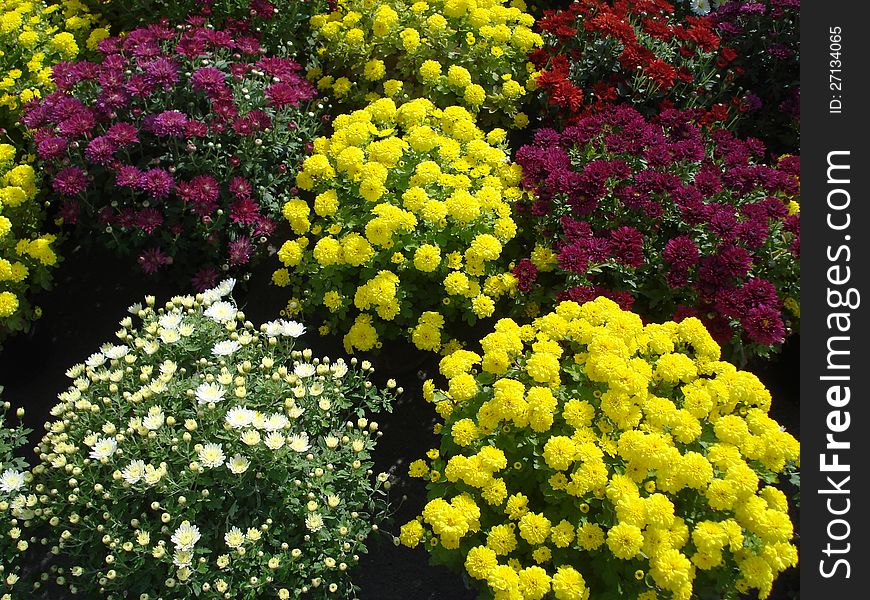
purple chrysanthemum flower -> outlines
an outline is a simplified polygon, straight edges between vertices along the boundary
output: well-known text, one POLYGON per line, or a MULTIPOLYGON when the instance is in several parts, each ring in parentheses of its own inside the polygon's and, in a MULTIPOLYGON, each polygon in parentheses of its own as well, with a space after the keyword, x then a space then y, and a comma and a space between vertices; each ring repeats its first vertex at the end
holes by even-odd
POLYGON ((229 264, 233 266, 244 265, 249 262, 254 249, 249 236, 242 236, 228 243, 229 264))
POLYGON ((665 261, 671 265, 681 270, 687 269, 697 264, 700 254, 695 242, 688 236, 678 236, 669 240, 665 246, 662 256, 665 261))
POLYGON ((137 167, 130 165, 124 165, 118 169, 115 181, 116 186, 128 188, 137 188, 141 177, 142 173, 137 167))
POLYGON ((83 107, 67 118, 59 122, 57 128, 59 133, 67 138, 79 137, 91 131, 95 125, 95 117, 89 109, 83 107))
POLYGON ((271 19, 275 17, 277 11, 274 5, 266 0, 251 0, 250 5, 250 9, 253 15, 266 19, 271 19))
POLYGON ((744 316, 740 321, 743 328, 750 341, 755 343, 768 345, 780 343, 784 341, 786 332, 780 311, 769 306, 765 306, 753 310, 744 316))
POLYGON ((220 274, 212 267, 205 267, 196 273, 191 280, 193 286, 195 290, 200 292, 214 287, 216 284, 220 274))
POLYGON ((533 284, 537 278, 537 269, 529 259, 523 258, 519 262, 513 270, 513 274, 518 280, 517 286, 520 291, 529 292, 532 288, 533 284))
POLYGON ((178 72, 178 68, 172 60, 164 57, 160 57, 145 64, 144 69, 146 75, 152 84, 160 86, 165 90, 171 89, 179 80, 178 72))
POLYGON ((172 192, 175 186, 175 182, 173 176, 166 170, 159 168, 153 168, 141 174, 137 185, 138 189, 147 193, 152 198, 158 200, 167 198, 172 192))
POLYGON ((67 141, 63 138, 59 137, 48 137, 38 142, 37 149, 38 157, 43 160, 50 160, 59 158, 66 152, 68 145, 67 141))
POLYGON ((73 225, 77 223, 80 212, 80 205, 78 201, 71 201, 67 200, 62 203, 60 208, 58 214, 64 221, 66 224, 73 225))
POLYGON ((216 95, 222 95, 226 87, 226 74, 215 67, 202 67, 193 73, 191 77, 192 89, 205 92, 207 96, 212 97, 216 95))
POLYGON ((172 258, 167 255, 158 247, 144 250, 137 259, 143 271, 149 274, 154 274, 162 267, 172 263, 172 258))
POLYGON ((111 139, 106 136, 98 136, 89 142, 85 151, 86 157, 92 162, 104 166, 110 164, 114 159, 114 154, 117 149, 116 143, 111 139))
POLYGON ((204 122, 193 120, 188 120, 185 130, 187 138, 204 137, 208 134, 208 127, 204 122))
POLYGON ((88 179, 84 170, 78 167, 67 167, 56 174, 52 182, 52 188, 56 193, 67 196, 75 196, 86 190, 88 183, 88 179))
POLYGON ((89 68, 92 64, 88 63, 62 61, 53 65, 51 76, 58 90, 65 91, 70 89, 78 83, 84 80, 93 78, 94 74, 93 69, 89 68))
POLYGON ((144 98, 149 96, 154 92, 155 86, 148 78, 143 75, 133 75, 124 86, 124 91, 131 95, 131 96, 144 98))
POLYGON ((260 217, 260 208, 259 204, 250 198, 241 198, 231 205, 230 218, 233 222, 243 225, 252 225, 257 223, 260 217))
POLYGON ((627 226, 621 226, 610 233, 610 249, 613 256, 619 261, 628 266, 635 267, 639 267, 645 263, 645 259, 643 251, 643 236, 637 229, 627 226))
POLYGON ((261 216, 255 225, 254 230, 254 235, 257 236, 269 237, 273 234, 277 227, 277 223, 273 220, 265 216, 261 216))
POLYGON ((153 208, 147 208, 137 212, 135 216, 134 225, 149 234, 152 234, 164 221, 163 215, 157 210, 153 208))
POLYGON ((251 184, 245 179, 241 177, 235 177, 230 180, 229 186, 230 192, 238 199, 250 199, 253 191, 251 184))
POLYGON ((270 56, 260 58, 255 66, 272 77, 276 77, 282 80, 289 81, 298 75, 302 68, 300 64, 291 59, 282 57, 270 56))
POLYGON ((104 89, 104 90, 98 97, 96 101, 97 108, 102 111, 110 112, 126 106, 129 101, 129 98, 127 94, 123 89, 117 88, 104 89))
POLYGON ((120 122, 111 126, 106 132, 106 137, 113 141, 115 143, 120 146, 126 146, 138 142, 138 131, 136 127, 129 123, 120 122))
POLYGON ((188 120, 185 114, 176 110, 164 111, 147 119, 147 128, 159 137, 184 137, 188 120))
POLYGON ((179 182, 177 188, 179 196, 184 200, 189 203, 190 210, 195 214, 201 217, 207 217, 212 215, 217 208, 217 200, 220 190, 218 181, 210 175, 200 175, 187 182, 179 182))

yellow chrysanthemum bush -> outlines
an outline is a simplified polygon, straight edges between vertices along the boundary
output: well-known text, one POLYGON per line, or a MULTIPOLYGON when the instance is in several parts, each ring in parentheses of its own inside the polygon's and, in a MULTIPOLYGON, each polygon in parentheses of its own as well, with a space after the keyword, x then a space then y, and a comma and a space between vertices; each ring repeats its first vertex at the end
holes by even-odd
POLYGON ((541 36, 532 30, 535 19, 525 11, 525 3, 502 0, 433 0, 416 2, 401 0, 339 0, 337 11, 312 17, 311 26, 319 42, 318 54, 323 66, 314 68, 309 74, 322 90, 330 90, 335 99, 355 108, 380 96, 403 98, 429 97, 441 107, 460 105, 487 118, 486 124, 524 126, 529 120, 518 108, 534 82, 534 66, 526 60, 528 53, 543 44, 541 36))
POLYGON ((53 248, 55 235, 39 233, 44 221, 44 210, 36 200, 37 192, 37 176, 31 165, 17 161, 15 149, 11 144, 0 144, 0 344, 7 333, 25 330, 31 321, 40 315, 40 309, 31 305, 27 296, 32 292, 48 288, 51 283, 51 270, 58 260, 53 248))
POLYGON ((95 50, 98 43, 109 35, 108 30, 100 26, 101 15, 90 13, 85 5, 79 0, 63 0, 59 2, 49 3, 39 0, 0 0, 0 89, 0 127, 9 128, 16 123, 22 107, 30 100, 41 97, 55 88, 51 78, 53 65, 63 61, 72 61, 88 50, 95 50))
POLYGON ((305 160, 295 182, 310 200, 292 198, 282 209, 294 235, 281 246, 277 255, 284 266, 273 274, 274 283, 292 289, 291 307, 322 316, 325 329, 343 335, 347 352, 380 348, 381 340, 406 336, 421 350, 439 351, 449 342, 450 327, 462 319, 470 324, 493 315, 499 299, 515 291, 515 279, 500 262, 503 245, 516 234, 511 205, 523 194, 517 186, 522 176, 518 166, 510 163, 504 146, 505 130, 495 129, 485 135, 465 108, 453 106, 440 111, 427 99, 417 99, 397 106, 392 99, 382 98, 362 110, 336 117, 333 136, 314 141, 314 153, 305 160))
POLYGON ((420 517, 402 526, 400 540, 407 546, 426 545, 434 560, 462 569, 486 591, 484 597, 502 599, 557 600, 734 598, 752 588, 767 597, 777 574, 798 562, 786 495, 775 486, 777 476, 799 460, 799 443, 767 415, 772 397, 756 376, 719 360, 721 351, 698 319, 644 325, 639 317, 604 297, 582 305, 564 301, 551 313, 523 326, 505 318, 481 341, 482 355, 462 349, 442 359, 439 370, 449 383, 444 391, 427 382, 423 391, 444 419, 441 446, 434 461, 411 463, 410 475, 428 479, 429 499, 420 517))

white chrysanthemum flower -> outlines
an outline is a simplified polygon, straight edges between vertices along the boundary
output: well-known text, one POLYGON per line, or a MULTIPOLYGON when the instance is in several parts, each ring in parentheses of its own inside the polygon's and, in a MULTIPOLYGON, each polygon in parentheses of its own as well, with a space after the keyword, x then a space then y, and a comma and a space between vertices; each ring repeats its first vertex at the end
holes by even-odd
POLYGON ((144 478, 146 467, 144 461, 140 460, 134 460, 125 468, 120 472, 126 482, 132 485, 137 483, 144 478))
POLYGON ((143 345, 142 350, 148 355, 152 355, 158 351, 159 347, 159 343, 154 340, 150 340, 143 345))
POLYGON ((91 354, 85 362, 86 366, 92 368, 96 368, 103 365, 106 361, 106 357, 103 353, 99 352, 97 353, 91 354))
POLYGON ((268 321, 262 325, 262 329, 264 333, 267 337, 275 337, 282 336, 284 331, 284 320, 268 321))
POLYGON ((10 468, 5 470, 0 477, 0 491, 7 493, 11 493, 16 492, 24 486, 25 480, 25 475, 18 471, 10 468))
POLYGON ((328 495, 327 498, 327 503, 329 507, 333 508, 337 507, 340 503, 341 501, 339 496, 335 495, 328 495))
POLYGON ((173 303, 182 305, 186 308, 191 308, 195 300, 193 296, 189 295, 184 295, 180 296, 175 296, 171 299, 173 303))
POLYGON ((250 465, 250 460, 239 454, 235 454, 227 463, 228 469, 234 474, 241 474, 247 471, 250 465))
POLYGON ((301 323, 295 321, 289 320, 291 321, 284 321, 284 328, 283 335, 294 338, 300 337, 302 335, 306 332, 305 326, 301 323))
POLYGON ((144 480, 147 485, 152 486, 157 484, 162 478, 166 474, 167 470, 165 465, 161 465, 156 468, 151 464, 145 466, 144 480))
POLYGON ((323 527, 324 523, 323 518, 320 514, 315 512, 308 515, 305 520, 305 524, 308 530, 315 533, 319 531, 323 527))
POLYGON ((308 392, 310 396, 316 397, 321 395, 324 391, 324 387, 323 382, 317 381, 310 386, 309 385, 308 392))
POLYGON ((213 289, 202 292, 202 301, 203 305, 207 306, 221 299, 221 296, 213 289))
POLYGON ((161 374, 168 376, 173 375, 177 370, 177 364, 170 360, 165 360, 159 367, 161 374))
POLYGON ((181 324, 184 316, 178 312, 171 312, 161 316, 158 320, 158 324, 162 329, 173 330, 177 329, 181 324))
POLYGON ((129 347, 125 345, 109 345, 102 349, 103 354, 110 360, 117 360, 122 358, 127 355, 129 351, 129 347))
POLYGON ((111 438, 100 438, 94 442, 94 443, 91 447, 91 451, 89 455, 92 459, 100 460, 111 457, 117 451, 117 440, 112 436, 111 438))
POLYGON ((254 446, 258 444, 261 440, 261 436, 259 432, 255 429, 251 429, 243 432, 240 438, 242 442, 249 446, 254 446))
POLYGON ((141 303, 134 303, 127 308, 128 312, 133 315, 138 315, 138 314, 142 309, 143 308, 141 303))
POLYGON ((256 411, 252 420, 252 425, 257 429, 262 430, 266 428, 266 423, 267 419, 266 415, 258 411, 256 411))
POLYGON ((240 528, 234 526, 225 534, 224 538, 227 546, 233 549, 239 548, 245 542, 245 535, 240 528))
POLYGON ((85 368, 83 364, 79 363, 69 368, 65 373, 67 377, 74 380, 79 377, 85 368))
POLYGON ((207 443, 198 452, 198 457, 201 464, 208 468, 217 468, 224 464, 226 458, 221 444, 213 443, 207 443))
POLYGON ((281 448, 285 443, 285 438, 282 433, 276 432, 271 432, 264 438, 264 443, 269 449, 273 450, 277 450, 281 448))
POLYGON ((227 278, 217 285, 214 289, 216 293, 220 295, 220 297, 225 297, 233 291, 236 281, 234 278, 227 278))
POLYGON ((339 358, 336 362, 331 365, 330 369, 332 372, 334 378, 342 378, 347 374, 348 370, 348 366, 343 359, 339 358))
POLYGON ((289 425, 289 421, 285 415, 278 413, 270 414, 264 425, 264 429, 268 431, 280 431, 289 425))
POLYGON ((147 430, 154 431, 162 427, 165 421, 165 415, 161 407, 157 406, 149 408, 147 416, 142 419, 142 424, 147 430))
POLYGON ((322 398, 318 401, 318 405, 321 410, 326 411, 330 410, 331 406, 331 401, 326 398, 322 398))
POLYGON ((709 0, 690 0, 690 6, 691 10, 696 14, 700 15, 704 15, 710 12, 711 6, 709 0))
POLYGON ((170 538, 177 550, 188 550, 192 549, 201 537, 200 531, 197 526, 186 520, 181 523, 170 538))
POLYGON ((297 406, 295 406, 287 411, 288 417, 292 419, 296 419, 300 417, 304 413, 304 409, 297 406))
POLYGON ((232 292, 235 285, 235 279, 230 278, 230 279, 225 280, 215 287, 204 291, 202 294, 204 304, 210 304, 218 301, 232 292))
POLYGON ((182 550, 178 549, 174 552, 173 559, 173 564, 178 567, 186 567, 192 564, 193 557, 193 553, 188 550, 182 550))
POLYGON ((159 336, 161 341, 166 344, 172 344, 177 342, 181 339, 181 335, 177 329, 161 329, 159 332, 159 336))
POLYGON ((204 311, 204 315, 219 323, 225 323, 234 320, 237 312, 236 307, 231 302, 223 301, 219 301, 212 304, 204 311))
POLYGON ((239 342, 234 340, 226 340, 217 343, 213 346, 212 353, 217 356, 228 356, 238 350, 240 346, 239 342))
POLYGON ((308 363, 300 363, 295 366, 294 372, 297 376, 301 378, 305 378, 313 376, 316 372, 316 366, 312 364, 308 363))
POLYGON ((305 333, 306 329, 304 325, 295 321, 290 321, 283 319, 276 320, 264 323, 262 327, 263 332, 269 337, 290 337, 295 338, 299 337, 305 333))
POLYGON ((213 383, 202 383, 197 388, 195 394, 199 404, 217 403, 224 399, 225 390, 220 385, 213 383))
POLYGON ((330 435, 324 438, 324 440, 328 448, 333 449, 338 446, 340 441, 338 437, 330 435))
POLYGON ((292 450, 299 453, 308 451, 310 448, 309 438, 307 433, 304 433, 290 435, 287 441, 288 447, 292 450))
POLYGON ((225 419, 226 423, 233 429, 240 429, 249 426, 252 422, 255 415, 255 411, 240 406, 236 406, 227 412, 225 419))

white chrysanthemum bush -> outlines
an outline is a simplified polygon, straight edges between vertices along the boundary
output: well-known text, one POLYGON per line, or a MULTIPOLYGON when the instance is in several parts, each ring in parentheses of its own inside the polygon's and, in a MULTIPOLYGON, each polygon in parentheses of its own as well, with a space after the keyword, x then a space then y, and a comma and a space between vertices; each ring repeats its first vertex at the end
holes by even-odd
MULTIPOLYGON (((21 568, 24 553, 30 545, 26 532, 26 527, 33 515, 30 509, 36 502, 35 496, 28 497, 28 489, 31 476, 26 470, 28 465, 19 457, 15 456, 15 450, 26 444, 27 430, 20 425, 14 425, 6 420, 10 406, 9 402, 0 403, 0 599, 7 600, 19 597, 17 593, 22 585, 21 578, 21 568)), ((17 415, 20 419, 23 415, 23 409, 18 409, 17 415)), ((0 385, 0 394, 4 390, 0 385)))
POLYGON ((380 434, 369 413, 389 409, 393 390, 382 392, 369 381, 370 364, 313 358, 311 351, 294 349, 295 339, 305 331, 301 324, 281 319, 256 328, 230 298, 231 281, 201 295, 174 297, 161 308, 149 297, 121 322, 117 343, 104 345, 84 362, 69 369, 72 385, 60 395, 38 449, 40 463, 33 470, 40 515, 49 525, 49 548, 60 557, 57 579, 89 598, 347 598, 354 594, 349 572, 366 550, 365 539, 386 514, 387 475, 373 475, 370 455, 380 434))

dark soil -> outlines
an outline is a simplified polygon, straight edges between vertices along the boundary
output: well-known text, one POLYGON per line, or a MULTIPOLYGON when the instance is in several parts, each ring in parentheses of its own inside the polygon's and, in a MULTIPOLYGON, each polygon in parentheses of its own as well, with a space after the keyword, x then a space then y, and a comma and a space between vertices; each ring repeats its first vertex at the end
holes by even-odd
MULTIPOLYGON (((135 267, 96 249, 87 251, 81 249, 67 253, 66 261, 57 269, 55 290, 37 299, 45 314, 29 334, 10 338, 0 354, 0 385, 5 386, 4 400, 26 408, 26 424, 33 429, 33 442, 40 434, 58 394, 69 384, 64 372, 71 365, 84 360, 104 342, 112 340, 127 307, 151 293, 161 302, 186 290, 144 277, 135 267)), ((407 348, 398 347, 372 358, 379 379, 396 378, 406 391, 391 414, 378 418, 383 434, 376 456, 379 470, 389 470, 399 477, 391 492, 396 511, 391 532, 416 515, 426 500, 423 483, 406 478, 407 464, 438 444, 432 432, 435 413, 421 398, 421 382, 437 373, 437 359, 407 348)), ((464 586, 460 576, 440 567, 429 567, 424 549, 413 551, 394 546, 390 535, 382 534, 370 546, 371 553, 362 560, 355 577, 363 600, 474 600, 476 594, 464 586)), ((799 431, 798 339, 791 340, 776 360, 750 366, 774 394, 772 416, 797 436, 799 431)), ((262 269, 233 295, 253 323, 274 319, 287 300, 282 292, 269 284, 269 269, 262 269)), ((799 582, 796 569, 781 576, 770 598, 780 600, 799 598, 799 582)), ((335 339, 322 339, 307 334, 308 343, 317 353, 335 356, 342 350, 335 339)))

